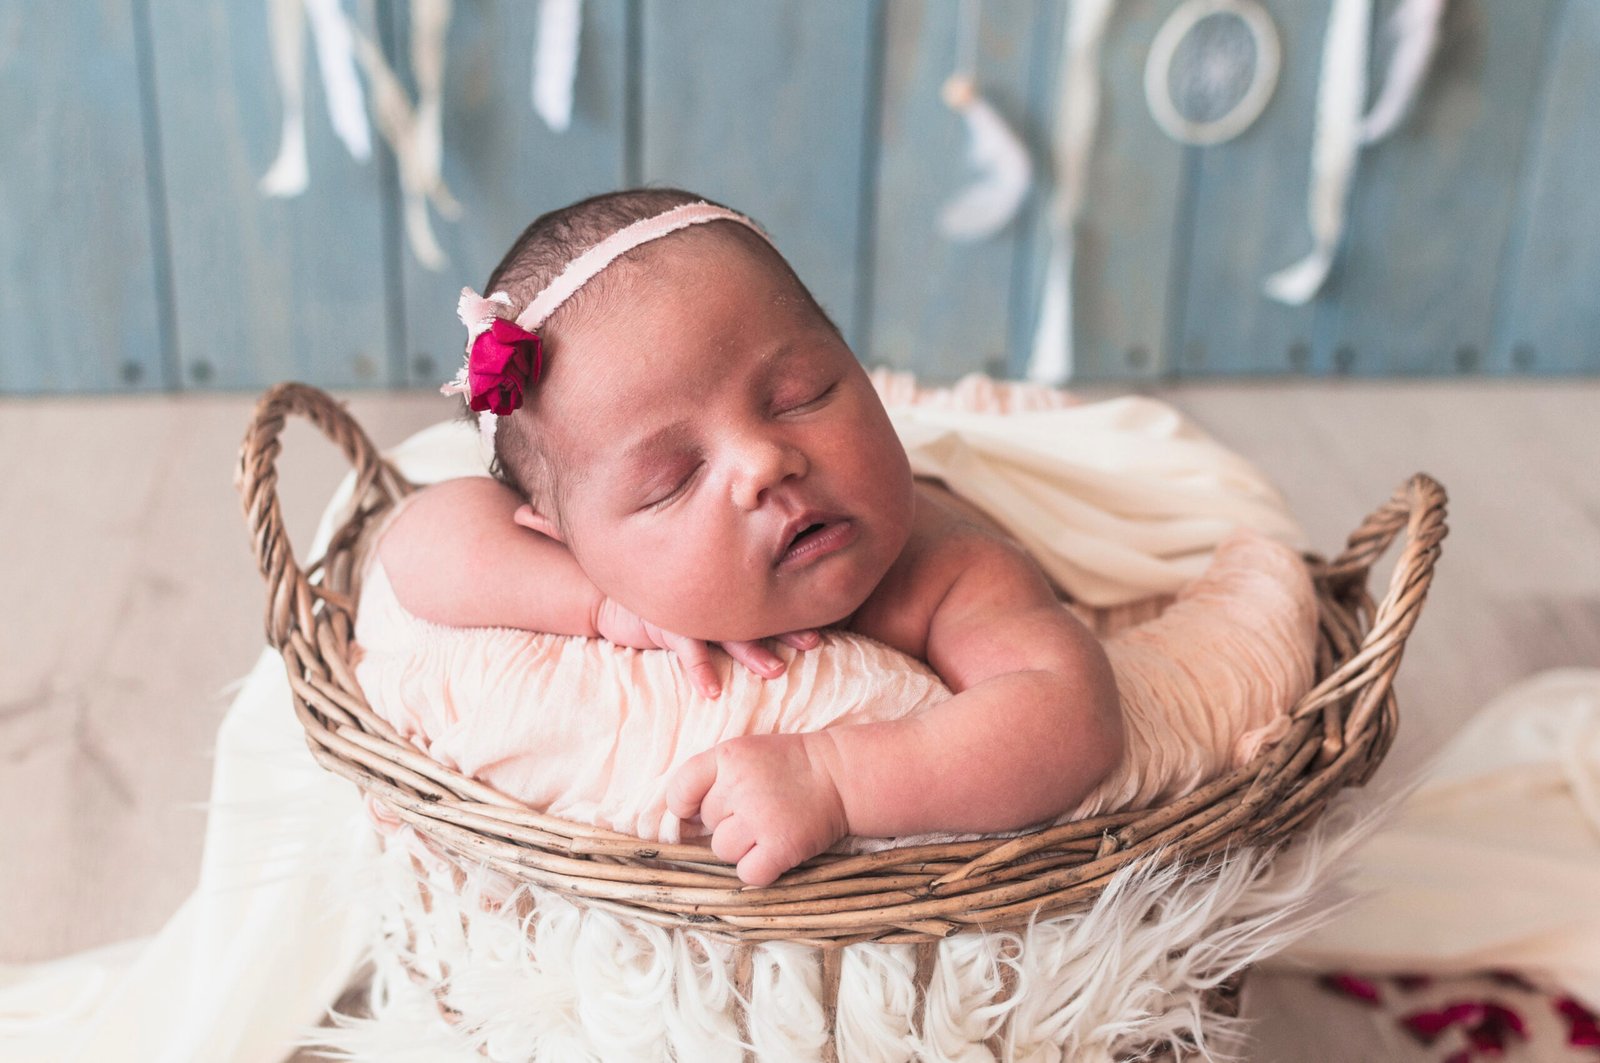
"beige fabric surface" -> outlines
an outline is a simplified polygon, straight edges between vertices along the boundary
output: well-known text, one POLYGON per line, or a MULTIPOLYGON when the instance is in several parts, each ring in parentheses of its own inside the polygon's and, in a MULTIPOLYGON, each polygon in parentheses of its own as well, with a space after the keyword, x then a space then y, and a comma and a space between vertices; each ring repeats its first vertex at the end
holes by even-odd
POLYGON ((941 480, 1014 534, 1058 585, 1087 606, 1116 606, 1171 593, 1200 576, 1217 544, 1235 527, 1250 527, 1293 547, 1304 548, 1307 538, 1276 489, 1250 462, 1210 437, 1174 407, 1154 399, 1133 395, 1089 403, 1037 386, 998 383, 971 375, 950 389, 917 389, 905 374, 878 372, 874 378, 917 476, 941 480))
POLYGON ((1350 911, 1285 954, 1280 962, 1366 971, 1463 973, 1495 968, 1521 971, 1543 983, 1565 987, 1600 1009, 1600 668, 1551 670, 1517 684, 1493 699, 1437 758, 1398 816, 1356 853, 1352 886, 1364 896, 1350 911))

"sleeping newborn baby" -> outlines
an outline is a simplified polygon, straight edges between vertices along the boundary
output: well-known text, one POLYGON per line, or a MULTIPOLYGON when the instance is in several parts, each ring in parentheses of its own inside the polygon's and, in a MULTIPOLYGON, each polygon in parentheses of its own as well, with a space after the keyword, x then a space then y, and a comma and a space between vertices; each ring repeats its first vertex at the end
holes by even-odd
POLYGON ((676 816, 701 821, 715 851, 748 884, 763 885, 847 835, 887 837, 935 832, 998 832, 1047 821, 1076 806, 1120 763, 1125 735, 1113 673, 1101 644, 1058 600, 1050 581, 1026 551, 974 508, 934 483, 917 480, 869 376, 789 265, 748 218, 664 188, 601 195, 537 219, 490 276, 488 299, 464 292, 461 311, 471 334, 468 361, 456 383, 492 440, 496 476, 452 480, 424 488, 385 532, 377 551, 400 606, 424 620, 457 627, 508 627, 674 651, 702 691, 714 696, 722 682, 714 645, 758 675, 777 677, 785 665, 763 640, 810 648, 823 627, 860 634, 927 663, 954 695, 909 718, 731 738, 685 761, 668 782, 667 804, 676 816))

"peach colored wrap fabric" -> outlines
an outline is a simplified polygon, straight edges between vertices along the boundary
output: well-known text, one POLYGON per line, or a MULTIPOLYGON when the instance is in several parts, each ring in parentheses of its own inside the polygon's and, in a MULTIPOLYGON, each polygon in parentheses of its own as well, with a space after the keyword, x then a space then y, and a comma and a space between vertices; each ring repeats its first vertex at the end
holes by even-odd
MULTIPOLYGON (((935 470, 956 493, 976 501, 1022 542, 1063 542, 1071 560, 1052 571, 1071 592, 1114 603, 1175 591, 1178 599, 1162 615, 1112 635, 1106 643, 1123 697, 1130 742, 1122 766, 1071 815, 1145 806, 1174 796, 1247 760, 1288 727, 1284 712, 1312 682, 1316 613, 1310 580, 1295 551, 1252 527, 1251 516, 1271 534, 1293 535, 1294 525, 1260 476, 1160 403, 1104 410, 1043 389, 975 380, 935 393, 882 374, 877 380, 902 431, 934 438, 933 457, 913 451, 913 466, 935 470), (1097 516, 1100 529, 1063 540, 1057 528, 1026 523, 1073 511, 1097 516), (1202 494, 1210 498, 1206 515, 1176 522, 1169 516, 1202 494), (1142 531, 1143 540, 1123 548, 1105 538, 1142 531), (1045 490, 1053 468, 1066 489, 1045 490), (1159 498, 1163 482, 1178 503, 1159 498), (1118 445, 1127 467, 1116 469, 1118 445)), ((362 651, 356 673, 374 708, 430 757, 553 814, 651 839, 678 841, 682 827, 664 806, 665 785, 673 769, 695 753, 738 735, 800 731, 909 715, 951 696, 927 666, 860 636, 830 632, 821 648, 801 654, 779 647, 790 667, 778 680, 763 680, 725 662, 723 695, 714 701, 695 694, 670 654, 615 647, 600 641, 500 629, 451 629, 423 622, 399 605, 380 563, 368 566, 355 636, 362 651)))
MULTIPOLYGON (((669 653, 615 647, 602 641, 510 630, 445 628, 415 618, 398 603, 379 562, 370 566, 356 636, 364 651, 355 671, 373 708, 433 759, 552 814, 655 840, 678 841, 685 835, 665 804, 666 779, 683 760, 726 739, 749 734, 796 732, 911 715, 952 696, 927 666, 867 638, 833 631, 811 652, 776 649, 790 664, 784 676, 769 681, 728 665, 720 699, 697 694, 669 653)), ((1174 797, 1248 760, 1287 729, 1286 709, 1311 684, 1316 613, 1309 580, 1293 552, 1249 530, 1226 539, 1210 568, 1161 616, 1114 635, 1105 643, 1121 691, 1128 741, 1122 764, 1070 817, 1150 805, 1174 797)))

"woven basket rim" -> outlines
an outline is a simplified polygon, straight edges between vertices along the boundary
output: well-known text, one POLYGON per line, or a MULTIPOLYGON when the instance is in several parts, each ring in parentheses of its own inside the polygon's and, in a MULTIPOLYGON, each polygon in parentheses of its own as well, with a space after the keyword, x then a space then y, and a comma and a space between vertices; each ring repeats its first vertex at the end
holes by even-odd
POLYGON ((241 447, 236 476, 255 553, 267 587, 266 638, 284 657, 296 711, 315 759, 384 804, 432 844, 467 866, 484 865, 525 885, 553 890, 579 903, 665 927, 687 927, 747 942, 785 940, 832 948, 860 941, 926 943, 966 930, 1014 929, 1034 918, 1087 909, 1118 870, 1159 850, 1163 860, 1199 860, 1239 843, 1277 845, 1311 821, 1342 788, 1364 784, 1389 750, 1399 720, 1392 680, 1427 593, 1446 530, 1446 494, 1433 478, 1416 473, 1360 524, 1332 562, 1307 552, 1320 613, 1316 684, 1292 707, 1290 733, 1251 763, 1165 805, 1037 829, 1017 837, 923 844, 865 854, 816 856, 765 888, 746 888, 706 844, 659 844, 537 812, 481 783, 429 760, 370 709, 350 667, 361 535, 416 487, 391 466, 339 402, 310 385, 286 382, 263 394, 241 447), (305 416, 342 449, 356 471, 354 489, 322 557, 301 569, 287 539, 276 489, 280 434, 289 416, 305 416), (1381 602, 1366 589, 1371 568, 1397 538, 1402 549, 1381 602))

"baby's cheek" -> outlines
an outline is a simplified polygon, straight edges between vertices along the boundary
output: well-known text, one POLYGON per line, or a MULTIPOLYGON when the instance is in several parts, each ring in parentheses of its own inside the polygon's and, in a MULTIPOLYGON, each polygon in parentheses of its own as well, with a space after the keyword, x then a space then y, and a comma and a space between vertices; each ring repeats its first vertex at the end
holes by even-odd
POLYGON ((749 638, 752 623, 759 628, 759 618, 752 615, 758 611, 760 589, 746 572, 722 563, 714 556, 679 557, 657 557, 646 562, 645 570, 633 584, 635 590, 663 620, 657 621, 683 634, 715 641, 749 638))

